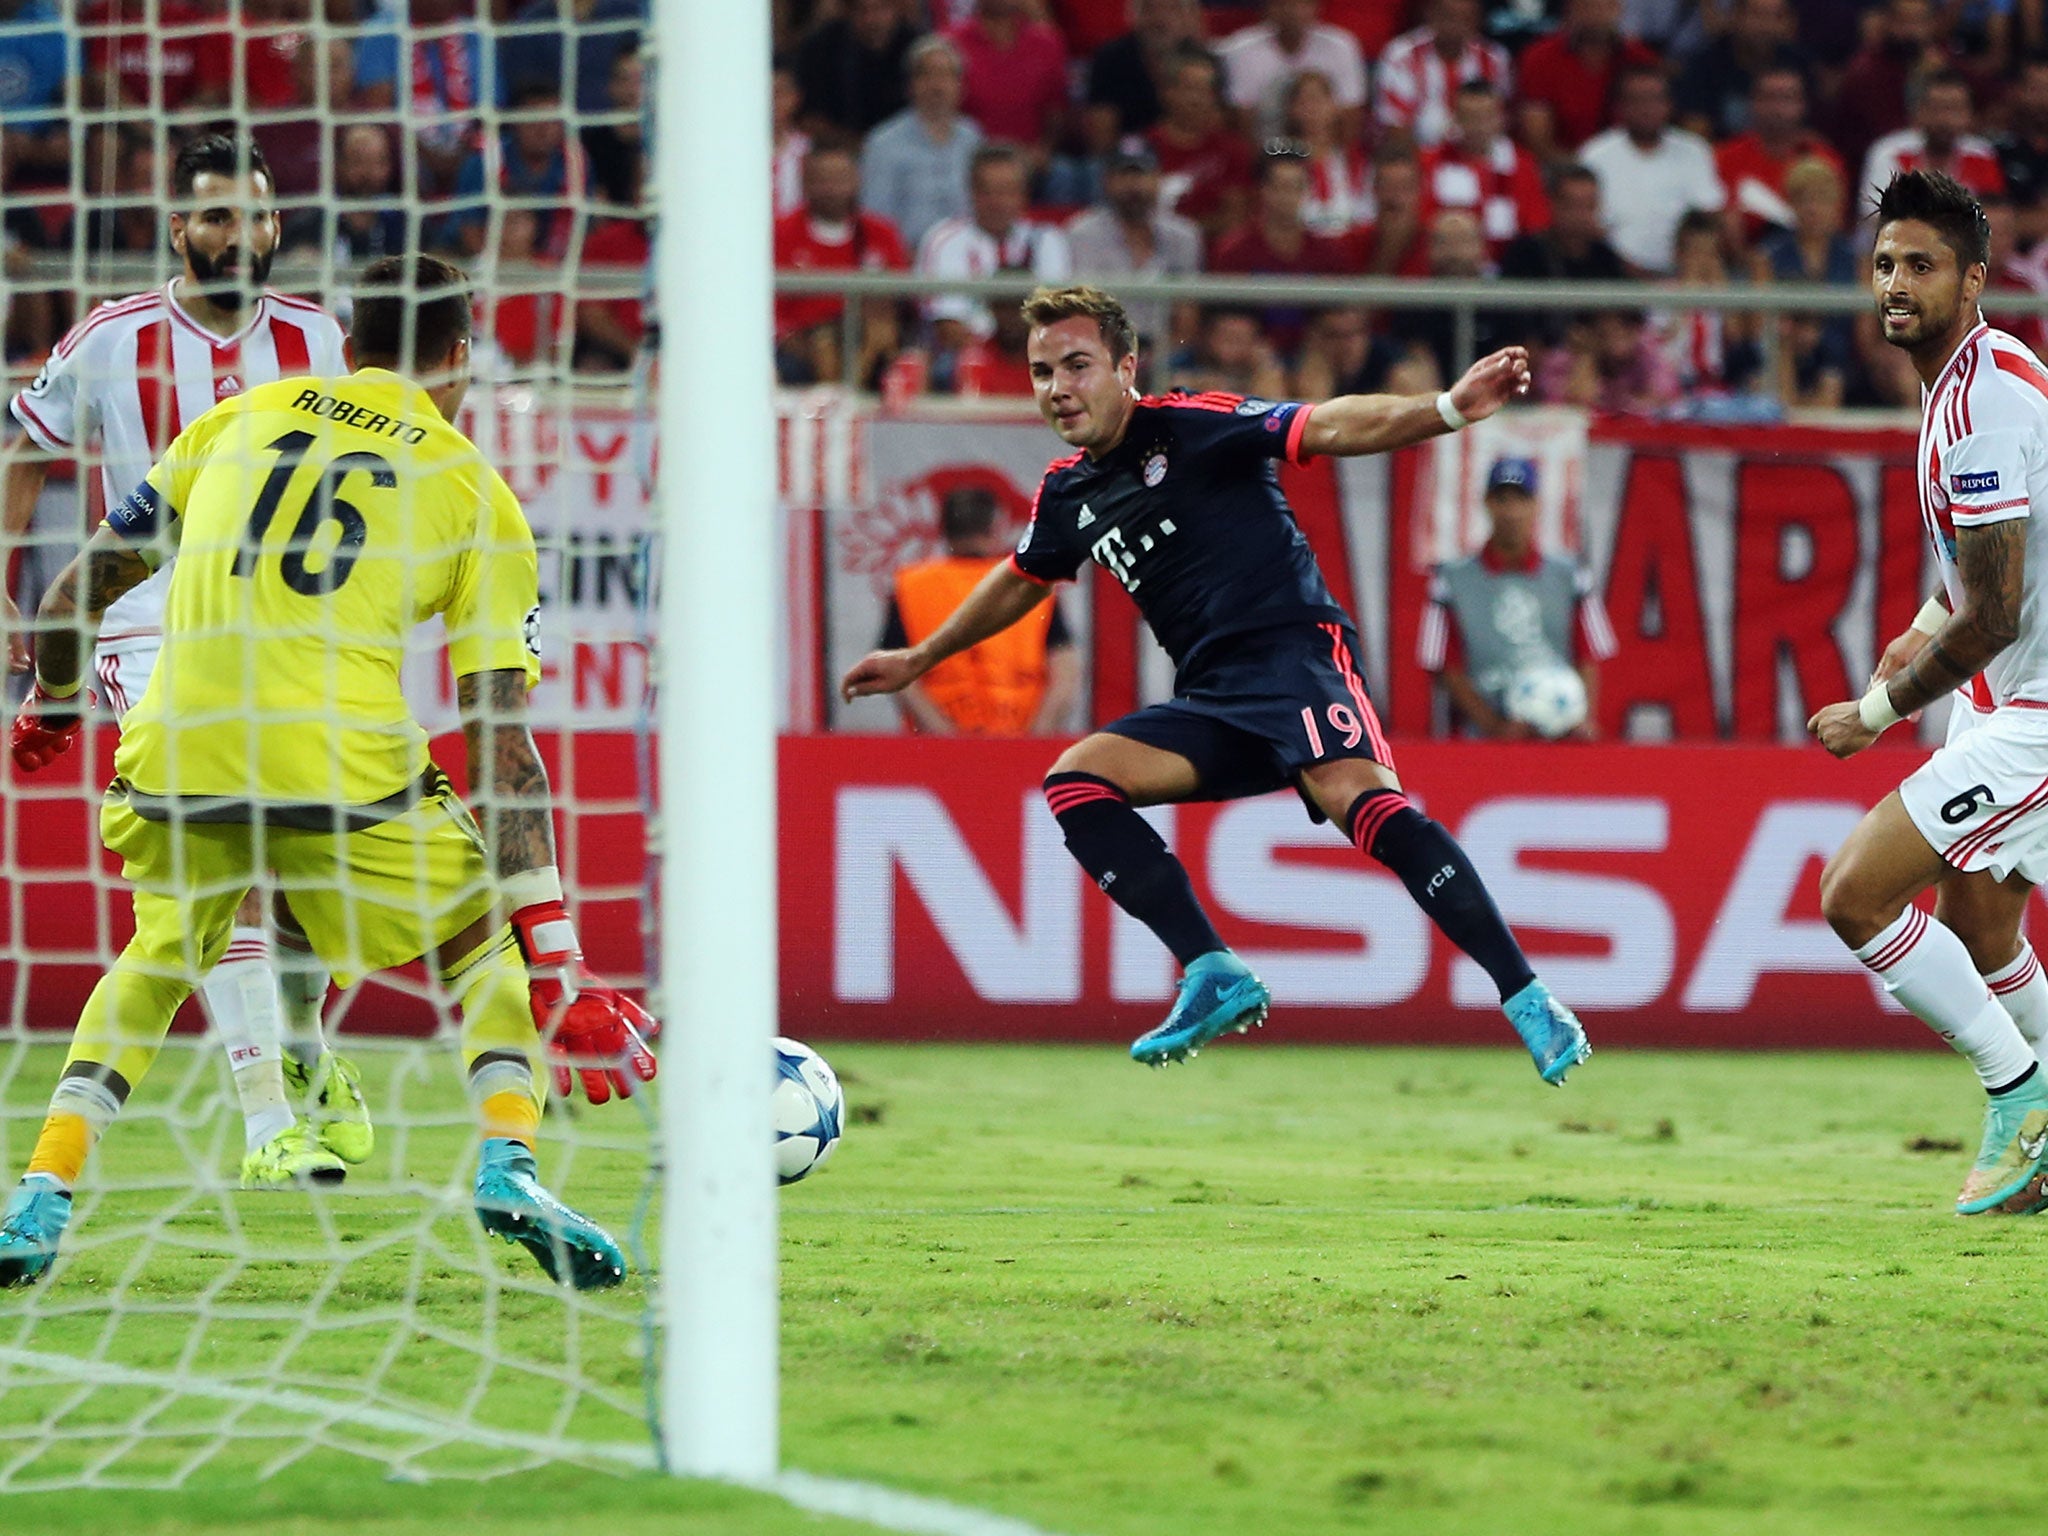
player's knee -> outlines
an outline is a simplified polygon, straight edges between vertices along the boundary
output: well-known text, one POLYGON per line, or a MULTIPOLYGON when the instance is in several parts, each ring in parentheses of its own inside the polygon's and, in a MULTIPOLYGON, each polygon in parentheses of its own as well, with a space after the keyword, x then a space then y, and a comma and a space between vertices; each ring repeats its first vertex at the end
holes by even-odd
POLYGON ((1044 783, 1050 786, 1060 775, 1085 774, 1129 791, 1119 781, 1107 752, 1096 737, 1088 737, 1070 746, 1062 752, 1045 777, 1044 783))
POLYGON ((1884 915, 1878 911, 1878 899, 1863 879, 1853 856, 1843 849, 1829 859, 1823 869, 1820 884, 1820 901, 1822 916, 1839 938, 1853 947, 1866 943, 1886 926, 1896 914, 1884 915))

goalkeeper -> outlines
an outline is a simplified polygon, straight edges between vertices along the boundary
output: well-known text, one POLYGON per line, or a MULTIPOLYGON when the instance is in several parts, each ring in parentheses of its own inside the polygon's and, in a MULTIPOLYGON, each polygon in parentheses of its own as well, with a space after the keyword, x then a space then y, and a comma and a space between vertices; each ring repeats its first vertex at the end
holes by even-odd
POLYGON ((46 758, 79 735, 83 659, 105 608, 175 551, 160 663, 124 724, 100 829, 133 886, 136 934, 88 999, 25 1176, 0 1217, 0 1286, 32 1282, 50 1269, 85 1159, 151 1066, 176 1010, 226 946, 240 894, 256 883, 277 887, 313 949, 343 984, 424 955, 462 1010, 462 1052, 483 1138, 474 1202, 484 1229, 527 1248, 552 1278, 586 1289, 618 1284, 626 1264, 615 1240, 538 1184, 533 1149, 545 1089, 535 1070, 541 1028, 566 1092, 573 1058, 593 1103, 655 1075, 646 1014, 584 970, 555 867, 549 785, 526 720, 527 693, 536 680, 537 560, 531 533, 512 491, 452 423, 469 383, 471 302, 461 272, 431 257, 391 258, 373 264, 355 308, 348 377, 268 383, 221 403, 184 430, 45 596, 35 686, 13 729, 15 755, 46 758), (406 635, 434 613, 444 616, 482 832, 437 766, 399 688, 406 635))

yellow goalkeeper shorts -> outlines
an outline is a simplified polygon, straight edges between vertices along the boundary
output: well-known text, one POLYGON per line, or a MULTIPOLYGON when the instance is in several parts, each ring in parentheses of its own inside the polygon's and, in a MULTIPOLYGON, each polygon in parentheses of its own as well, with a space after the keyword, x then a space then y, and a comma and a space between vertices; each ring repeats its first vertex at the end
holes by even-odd
POLYGON ((224 952, 239 899, 252 887, 282 892, 314 951, 342 987, 437 950, 492 908, 497 896, 476 823, 445 777, 431 767, 416 786, 378 806, 345 808, 253 806, 145 795, 116 779, 105 794, 100 819, 102 842, 124 860, 124 875, 133 887, 136 935, 130 954, 147 964, 198 979, 224 952))

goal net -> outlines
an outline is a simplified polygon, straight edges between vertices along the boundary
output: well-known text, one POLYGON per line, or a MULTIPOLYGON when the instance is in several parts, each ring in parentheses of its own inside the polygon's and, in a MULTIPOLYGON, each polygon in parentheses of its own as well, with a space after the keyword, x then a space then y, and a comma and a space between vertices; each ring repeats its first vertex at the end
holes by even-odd
MULTIPOLYGON (((194 312, 173 280, 223 253, 192 186, 174 186, 181 148, 224 125, 263 152, 282 227, 269 286, 348 321, 353 279, 376 256, 426 249, 454 259, 474 282, 476 379, 460 422, 520 499, 539 549, 541 678, 530 708, 552 782, 562 883, 592 969, 628 990, 646 986, 652 966, 648 413, 636 390, 650 231, 643 213, 642 32, 632 20, 477 22, 470 4, 412 5, 406 24, 305 0, 150 0, 144 6, 65 5, 55 26, 76 66, 27 133, 4 192, 11 283, 9 395, 29 385, 45 353, 93 405, 59 421, 8 420, 11 462, 38 461, 42 488, 14 566, 13 592, 27 614, 124 486, 111 476, 134 411, 153 452, 212 403, 318 362, 308 310, 272 305, 291 324, 263 333, 255 302, 194 312), (80 335, 99 303, 153 292, 164 297, 100 326, 133 333, 112 348, 80 335)), ((597 1107, 553 1096, 536 1134, 539 1181, 621 1240, 629 1274, 616 1290, 558 1288, 525 1253, 484 1233, 471 1207, 480 1140, 453 998, 417 963, 327 996, 327 1045, 359 1067, 376 1146, 337 1186, 245 1189, 245 1109, 220 1034, 196 993, 84 1168, 54 1267, 35 1285, 0 1292, 0 1490, 179 1484, 196 1475, 269 1476, 319 1452, 361 1455, 399 1476, 488 1475, 546 1461, 621 1467, 653 1465, 659 1193, 654 1094, 597 1107)), ((102 807, 130 671, 87 677, 99 700, 76 747, 37 774, 6 767, 0 917, 0 1167, 10 1190, 35 1150, 80 1009, 133 932, 128 884, 100 841, 102 807)), ((444 767, 460 775, 464 758, 444 631, 431 622, 408 639, 403 689, 444 767)), ((316 522, 296 556, 315 590, 339 552, 316 522)), ((245 218, 223 281, 249 276, 263 242, 245 218)))

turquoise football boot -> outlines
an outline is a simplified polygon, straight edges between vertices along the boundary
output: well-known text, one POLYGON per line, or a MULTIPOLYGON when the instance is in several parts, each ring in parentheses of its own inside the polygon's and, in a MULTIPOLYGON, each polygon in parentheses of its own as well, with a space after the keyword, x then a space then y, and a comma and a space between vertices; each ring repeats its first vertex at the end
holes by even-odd
POLYGON ((627 1266, 622 1250, 611 1236, 586 1217, 563 1204, 539 1183, 533 1154, 523 1143, 505 1137, 484 1140, 475 1187, 475 1210, 484 1230, 525 1248, 557 1285, 565 1281, 579 1291, 616 1287, 625 1276, 627 1266))
POLYGON ((47 1177, 25 1178, 10 1197, 0 1219, 0 1289, 31 1285, 48 1271, 56 1256, 59 1240, 72 1215, 72 1196, 47 1177))
POLYGON ((1543 1082, 1555 1086, 1562 1085, 1569 1070, 1587 1059, 1593 1050, 1575 1014, 1555 998, 1542 980, 1534 980, 1503 1003, 1503 1011, 1530 1051, 1543 1082))
POLYGON ((1153 1066, 1190 1059, 1215 1038, 1227 1032, 1241 1033, 1264 1022, 1270 1006, 1270 993, 1243 962, 1226 949, 1199 956, 1186 967, 1174 1006, 1163 1023, 1134 1042, 1129 1051, 1134 1061, 1153 1066))
POLYGON ((1956 1214, 1968 1216, 2002 1208, 2007 1214, 2027 1214, 2048 1203, 2048 1191, 2043 1190, 2043 1174, 2048 1168, 2048 1087, 2039 1071, 2020 1088, 1988 1098, 1979 1155, 1956 1200, 1956 1214))

